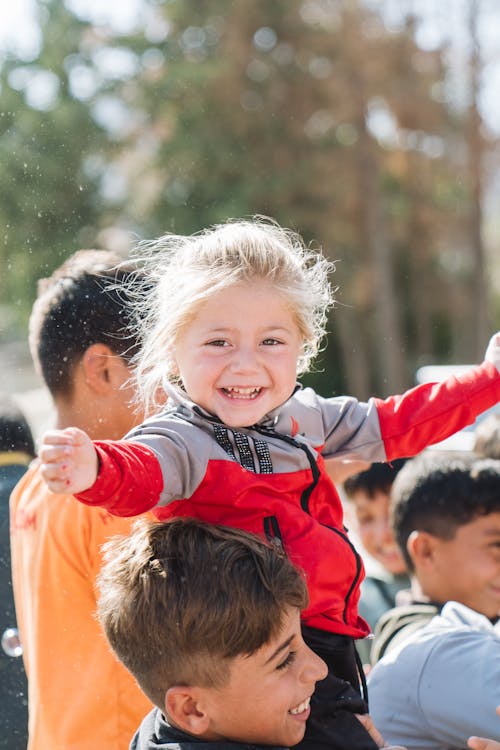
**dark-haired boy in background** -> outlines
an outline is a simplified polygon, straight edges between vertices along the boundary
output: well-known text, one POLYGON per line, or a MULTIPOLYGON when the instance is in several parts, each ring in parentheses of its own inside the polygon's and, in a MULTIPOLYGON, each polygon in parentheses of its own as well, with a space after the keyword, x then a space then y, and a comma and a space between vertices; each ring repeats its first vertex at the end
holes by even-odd
POLYGON ((500 460, 428 452, 407 463, 394 482, 392 493, 394 532, 411 573, 413 601, 409 604, 392 610, 379 620, 372 656, 382 656, 370 672, 369 681, 371 713, 377 726, 387 739, 412 749, 446 750, 465 747, 470 735, 488 736, 500 741, 500 726, 494 710, 500 702, 500 531, 500 460))
MULTIPOLYGON (((14 592, 28 681, 29 701, 29 750, 67 749, 76 750, 125 750, 141 718, 151 707, 125 668, 112 656, 95 617, 96 597, 95 580, 101 564, 100 546, 112 535, 130 531, 130 519, 114 517, 102 510, 81 505, 69 497, 57 497, 48 491, 35 461, 11 495, 12 552, 14 592)), ((78 425, 100 439, 121 438, 141 418, 132 409, 129 360, 137 348, 130 307, 124 285, 133 269, 115 270, 120 258, 108 252, 87 250, 75 253, 50 278, 39 281, 39 294, 30 317, 30 344, 32 357, 53 398, 57 426, 78 425)))
MULTIPOLYGON (((393 534, 390 522, 389 511, 391 486, 407 459, 401 458, 388 463, 373 463, 363 470, 348 477, 343 484, 344 493, 355 522, 355 528, 364 549, 376 563, 377 567, 365 560, 367 575, 362 583, 359 604, 359 613, 369 624, 373 631, 380 617, 389 609, 395 606, 397 592, 410 586, 406 569, 406 565, 393 534)), ((364 665, 370 664, 371 638, 355 642, 364 665)))

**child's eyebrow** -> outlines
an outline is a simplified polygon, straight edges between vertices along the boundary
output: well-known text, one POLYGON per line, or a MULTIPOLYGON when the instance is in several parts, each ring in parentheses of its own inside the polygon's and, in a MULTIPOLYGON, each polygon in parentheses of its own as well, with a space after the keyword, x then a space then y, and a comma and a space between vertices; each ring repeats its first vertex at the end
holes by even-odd
POLYGON ((266 665, 276 658, 277 655, 287 648, 290 644, 294 637, 294 635, 292 635, 288 638, 281 644, 278 647, 273 653, 266 661, 265 663, 266 665))

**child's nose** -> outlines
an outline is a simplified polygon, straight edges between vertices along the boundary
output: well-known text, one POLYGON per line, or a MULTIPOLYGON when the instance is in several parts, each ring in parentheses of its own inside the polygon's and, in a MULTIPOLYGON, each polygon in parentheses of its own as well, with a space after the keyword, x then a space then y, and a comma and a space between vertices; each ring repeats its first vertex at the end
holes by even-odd
POLYGON ((235 353, 231 363, 232 369, 237 372, 247 372, 257 369, 258 361, 255 351, 250 347, 239 347, 235 353))

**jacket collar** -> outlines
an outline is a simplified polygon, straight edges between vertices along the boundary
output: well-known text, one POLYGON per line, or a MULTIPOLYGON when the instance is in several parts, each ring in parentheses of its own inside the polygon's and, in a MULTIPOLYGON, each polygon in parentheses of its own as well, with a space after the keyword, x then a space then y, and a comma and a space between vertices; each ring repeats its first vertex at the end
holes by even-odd
MULTIPOLYGON (((191 400, 186 392, 179 386, 169 383, 164 386, 168 399, 167 411, 171 410, 178 411, 182 414, 187 415, 193 413, 211 422, 221 424, 220 419, 215 415, 207 411, 191 400)), ((249 425, 248 427, 258 426, 267 429, 273 429, 276 425, 284 405, 288 400, 275 409, 268 413, 255 425, 249 425)), ((290 398, 302 388, 301 384, 297 383, 296 384, 290 398)))

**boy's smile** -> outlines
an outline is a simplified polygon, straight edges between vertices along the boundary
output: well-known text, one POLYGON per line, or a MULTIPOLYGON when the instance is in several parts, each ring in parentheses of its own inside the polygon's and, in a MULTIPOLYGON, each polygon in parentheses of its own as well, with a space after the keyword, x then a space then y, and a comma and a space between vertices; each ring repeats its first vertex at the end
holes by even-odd
POLYGON ((394 575, 405 574, 406 568, 404 560, 395 539, 390 525, 389 514, 390 494, 377 489, 371 497, 364 490, 360 489, 353 494, 351 499, 357 523, 359 536, 366 551, 373 557, 387 570, 394 575))
POLYGON ((299 610, 289 609, 284 619, 284 624, 279 634, 251 655, 240 655, 231 660, 229 678, 222 688, 206 688, 199 691, 202 708, 210 717, 210 727, 204 739, 215 741, 224 739, 257 744, 271 744, 289 747, 301 741, 304 735, 306 722, 310 714, 310 701, 316 682, 326 677, 327 669, 323 661, 308 648, 302 639, 299 610))
POLYGON ((252 426, 291 396, 296 382, 297 362, 303 344, 294 315, 279 294, 264 279, 252 282, 235 284, 213 295, 200 308, 193 321, 180 332, 175 348, 175 360, 184 387, 190 399, 231 427, 252 426))
POLYGON ((425 571, 426 581, 422 585, 427 595, 436 601, 455 600, 479 612, 489 618, 494 618, 500 616, 500 512, 493 512, 486 515, 477 517, 472 521, 457 527, 456 531, 451 539, 442 539, 432 536, 432 566, 428 564, 425 571))

